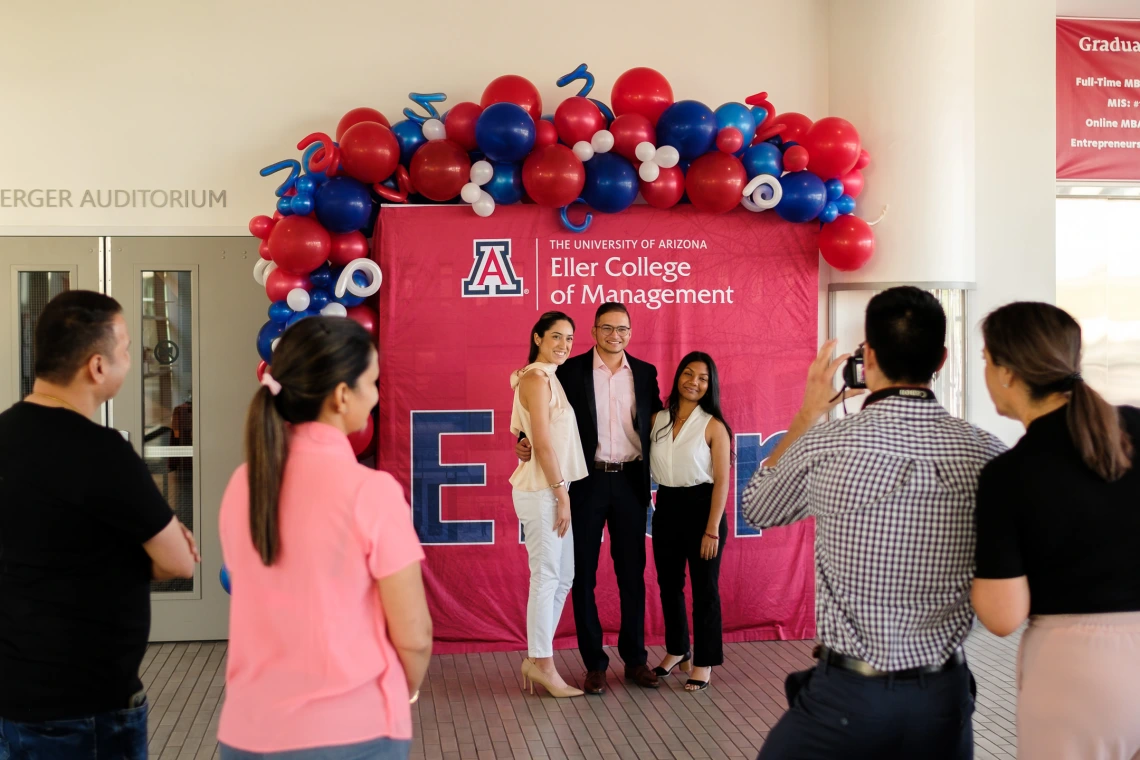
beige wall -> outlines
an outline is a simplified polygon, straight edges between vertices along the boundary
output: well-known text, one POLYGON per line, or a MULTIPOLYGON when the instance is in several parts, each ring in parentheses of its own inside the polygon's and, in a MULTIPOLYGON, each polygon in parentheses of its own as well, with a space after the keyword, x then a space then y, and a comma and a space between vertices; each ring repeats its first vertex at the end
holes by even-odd
POLYGON ((239 233, 253 214, 272 212, 274 181, 258 177, 260 167, 296 154, 295 143, 312 130, 333 131, 342 112, 359 105, 375 106, 396 122, 410 92, 445 91, 453 101, 478 100, 485 85, 498 74, 519 73, 538 83, 549 111, 578 85, 559 91, 554 80, 586 61, 597 78, 595 96, 607 101, 614 79, 625 69, 642 64, 658 68, 671 80, 677 98, 700 99, 713 107, 767 89, 777 109, 802 111, 817 119, 827 112, 827 0, 723 0, 709 5, 676 0, 655 3, 590 0, 569 4, 529 0, 402 2, 335 0, 326 4, 206 0, 194 3, 69 1, 6 3, 0 33, 0 143, 5 146, 0 188, 70 188, 75 208, 0 208, 0 234, 42 234, 61 226, 115 234, 141 227, 188 228, 187 234, 239 233), (78 208, 83 189, 184 189, 226 191, 225 209, 78 208))

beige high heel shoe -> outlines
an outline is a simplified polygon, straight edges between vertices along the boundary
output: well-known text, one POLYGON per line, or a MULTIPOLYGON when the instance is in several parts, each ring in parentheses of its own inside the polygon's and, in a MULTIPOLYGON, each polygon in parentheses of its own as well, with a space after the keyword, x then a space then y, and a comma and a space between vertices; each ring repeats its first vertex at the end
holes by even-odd
POLYGON ((532 695, 536 692, 534 687, 536 683, 542 686, 550 696, 557 698, 569 698, 585 695, 582 690, 570 686, 560 687, 555 687, 535 665, 530 658, 524 660, 519 669, 523 678, 523 690, 529 690, 532 695))

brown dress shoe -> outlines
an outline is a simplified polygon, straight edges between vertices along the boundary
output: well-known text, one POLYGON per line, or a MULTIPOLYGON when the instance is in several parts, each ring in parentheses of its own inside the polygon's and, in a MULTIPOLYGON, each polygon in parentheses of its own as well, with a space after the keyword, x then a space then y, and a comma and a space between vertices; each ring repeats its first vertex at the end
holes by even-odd
POLYGON ((657 675, 645 664, 635 666, 625 666, 625 678, 644 688, 658 688, 660 683, 657 675))
POLYGON ((599 695, 605 693, 607 685, 606 675, 606 671, 602 670, 598 671, 588 671, 585 678, 583 689, 587 694, 599 695))

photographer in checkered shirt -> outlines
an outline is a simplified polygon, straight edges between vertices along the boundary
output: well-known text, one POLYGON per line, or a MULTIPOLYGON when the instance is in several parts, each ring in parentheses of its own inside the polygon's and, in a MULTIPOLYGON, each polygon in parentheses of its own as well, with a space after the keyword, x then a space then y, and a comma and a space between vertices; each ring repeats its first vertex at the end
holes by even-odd
POLYGON ((788 710, 768 735, 758 758, 972 759, 974 684, 961 647, 974 621, 970 600, 975 540, 973 516, 978 477, 984 465, 1006 448, 997 438, 947 413, 930 390, 932 377, 945 363, 946 316, 932 294, 914 287, 897 287, 875 295, 866 309, 864 370, 869 394, 861 412, 827 424, 814 424, 839 402, 832 381, 848 357, 829 361, 835 342, 826 343, 809 370, 804 404, 771 457, 755 472, 742 498, 747 523, 759 528, 787 525, 808 517, 815 517, 816 616, 819 639, 815 668, 787 676, 788 710))

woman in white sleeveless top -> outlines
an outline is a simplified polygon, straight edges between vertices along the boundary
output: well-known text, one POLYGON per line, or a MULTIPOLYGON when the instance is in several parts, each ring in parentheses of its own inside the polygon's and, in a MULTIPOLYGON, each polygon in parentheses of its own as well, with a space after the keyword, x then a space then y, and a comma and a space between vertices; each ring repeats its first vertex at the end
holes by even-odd
POLYGON ((694 351, 683 358, 677 370, 666 409, 655 414, 651 436, 650 462, 652 477, 658 485, 652 527, 652 542, 665 624, 667 655, 655 671, 659 677, 669 675, 676 666, 691 674, 685 687, 689 692, 707 689, 712 667, 723 664, 721 612, 719 594, 719 565, 727 534, 726 501, 729 490, 731 457, 731 431, 720 410, 720 394, 716 365, 709 355, 694 351), (689 633, 684 592, 686 563, 691 579, 693 602, 693 649, 689 648, 689 633))
POLYGON ((520 666, 525 685, 539 683, 554 697, 581 696, 583 692, 567 685, 558 672, 553 661, 553 637, 574 577, 574 552, 568 491, 570 483, 585 478, 588 473, 574 413, 555 372, 570 355, 575 327, 572 319, 560 312, 546 312, 533 327, 528 365, 510 377, 514 395, 511 430, 515 436, 522 432, 532 443, 533 455, 529 461, 520 462, 510 479, 516 513, 523 527, 529 559, 530 589, 527 607, 528 658, 520 666))

